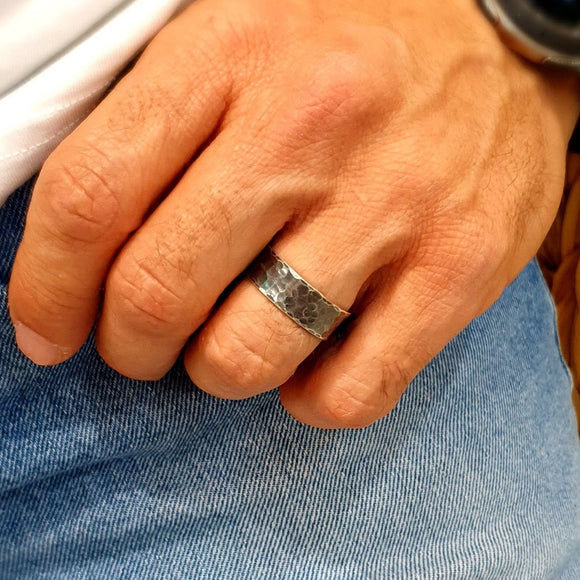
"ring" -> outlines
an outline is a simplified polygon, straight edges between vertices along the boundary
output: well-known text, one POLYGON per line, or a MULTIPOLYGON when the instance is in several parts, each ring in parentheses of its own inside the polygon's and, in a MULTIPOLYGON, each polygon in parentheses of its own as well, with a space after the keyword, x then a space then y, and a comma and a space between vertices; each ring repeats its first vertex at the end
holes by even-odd
POLYGON ((254 283, 263 295, 271 301, 275 306, 308 332, 320 339, 326 340, 334 331, 350 314, 334 304, 305 280, 290 266, 285 262, 268 245, 248 268, 248 279, 254 283))

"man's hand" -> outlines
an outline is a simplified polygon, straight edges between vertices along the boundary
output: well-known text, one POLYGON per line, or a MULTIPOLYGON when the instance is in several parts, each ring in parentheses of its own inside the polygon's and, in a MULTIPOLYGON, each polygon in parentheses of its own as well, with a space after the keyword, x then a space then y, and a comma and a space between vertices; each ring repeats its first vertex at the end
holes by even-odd
POLYGON ((124 375, 140 379, 159 379, 171 368, 184 346, 186 371, 201 389, 221 397, 245 398, 279 386, 284 407, 299 420, 319 427, 361 427, 390 411, 409 382, 438 351, 475 317, 487 309, 536 252, 556 212, 563 185, 566 144, 579 111, 576 80, 558 73, 542 73, 506 50, 471 0, 348 0, 332 2, 325 0, 200 0, 156 37, 136 66, 99 107, 49 158, 38 180, 10 283, 9 304, 19 346, 36 363, 50 365, 64 361, 79 349, 97 318, 97 346, 104 361, 124 375), (218 298, 271 240, 277 253, 333 302, 356 313, 343 338, 322 345, 268 302, 249 281, 240 281, 216 308, 218 298))

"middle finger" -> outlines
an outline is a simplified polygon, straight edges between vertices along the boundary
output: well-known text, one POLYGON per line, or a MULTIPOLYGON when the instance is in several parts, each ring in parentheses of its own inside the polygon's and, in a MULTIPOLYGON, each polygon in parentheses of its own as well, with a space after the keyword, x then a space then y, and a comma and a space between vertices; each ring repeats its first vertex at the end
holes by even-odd
POLYGON ((196 161, 171 193, 125 246, 112 267, 107 280, 103 309, 97 330, 97 347, 103 359, 120 373, 136 379, 153 380, 160 378, 170 369, 190 336, 205 320, 222 292, 284 225, 292 211, 285 189, 271 173, 257 169, 257 161, 252 172, 243 169, 244 162, 232 160, 233 140, 224 134, 214 141, 196 161))

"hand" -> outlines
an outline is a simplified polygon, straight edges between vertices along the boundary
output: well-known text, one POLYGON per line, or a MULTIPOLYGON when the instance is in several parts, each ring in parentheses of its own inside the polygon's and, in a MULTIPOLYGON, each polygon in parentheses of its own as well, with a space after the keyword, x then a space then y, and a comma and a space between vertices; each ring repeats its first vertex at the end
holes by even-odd
POLYGON ((506 50, 474 4, 463 0, 359 0, 355 1, 294 0, 276 4, 265 0, 200 0, 158 35, 135 67, 99 107, 52 155, 39 175, 9 287, 10 310, 21 350, 39 364, 58 364, 81 347, 97 317, 103 285, 105 292, 97 329, 97 347, 105 362, 130 378, 159 379, 171 368, 184 346, 186 371, 200 388, 221 397, 245 398, 279 386, 283 406, 299 420, 319 427, 361 427, 390 411, 409 382, 438 351, 476 316, 487 309, 536 252, 556 212, 563 186, 566 144, 579 111, 577 80, 560 73, 541 72, 506 50), (323 345, 270 304, 248 280, 237 283, 216 309, 217 299, 271 239, 278 254, 337 305, 356 313, 343 338, 323 345))

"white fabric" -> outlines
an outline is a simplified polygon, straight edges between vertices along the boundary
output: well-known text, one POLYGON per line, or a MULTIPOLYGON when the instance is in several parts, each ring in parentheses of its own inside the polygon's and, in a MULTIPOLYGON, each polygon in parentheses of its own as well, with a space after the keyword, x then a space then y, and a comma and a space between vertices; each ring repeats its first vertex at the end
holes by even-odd
POLYGON ((0 61, 0 94, 3 94, 34 72, 60 52, 64 50, 86 33, 100 21, 108 16, 124 2, 120 0, 100 0, 91 2, 80 0, 60 0, 54 2, 43 0, 0 0, 0 55, 4 55, 0 61))
POLYGON ((143 45, 181 8, 192 0, 0 0, 0 206, 11 192, 37 172, 50 153, 78 124, 91 110, 114 78, 143 45))

